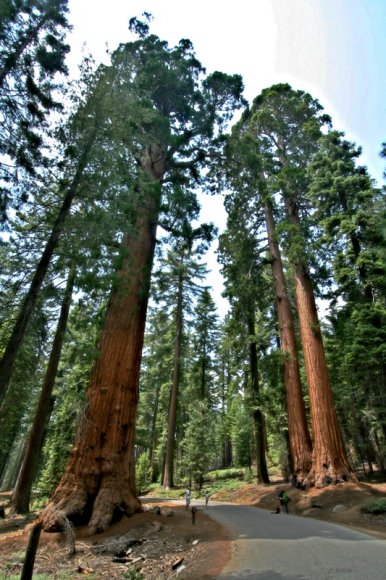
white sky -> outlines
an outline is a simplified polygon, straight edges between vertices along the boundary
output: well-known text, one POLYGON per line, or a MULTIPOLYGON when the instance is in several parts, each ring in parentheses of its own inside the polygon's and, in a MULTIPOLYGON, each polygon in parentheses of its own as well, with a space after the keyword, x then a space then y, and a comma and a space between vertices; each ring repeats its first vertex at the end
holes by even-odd
MULTIPOLYGON (((73 24, 71 66, 75 68, 81 57, 81 48, 84 42, 97 61, 106 59, 106 43, 112 51, 118 44, 129 40, 128 21, 133 16, 140 17, 144 11, 152 13, 151 31, 174 46, 181 38, 189 38, 193 43, 198 58, 209 73, 215 70, 241 74, 244 80, 246 97, 250 102, 266 87, 279 82, 288 82, 293 88, 307 91, 323 105, 326 112, 332 116, 334 127, 345 132, 347 137, 363 147, 362 163, 368 166, 371 175, 381 184, 385 163, 379 156, 382 141, 386 141, 386 85, 385 68, 386 46, 386 0, 151 0, 69 0, 70 12, 69 20, 73 24)), ((212 220, 223 213, 218 200, 210 198, 205 201, 203 220, 212 220)), ((218 276, 213 284, 219 285, 218 276)))

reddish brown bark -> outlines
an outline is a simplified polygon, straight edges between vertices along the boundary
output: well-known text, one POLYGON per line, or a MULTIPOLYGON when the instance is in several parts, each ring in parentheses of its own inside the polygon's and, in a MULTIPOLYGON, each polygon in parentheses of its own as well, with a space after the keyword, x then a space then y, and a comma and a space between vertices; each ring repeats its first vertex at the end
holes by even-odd
POLYGON ((296 338, 291 307, 286 284, 280 250, 276 237, 274 220, 271 205, 268 199, 264 207, 273 280, 276 299, 280 340, 280 346, 285 356, 283 366, 287 408, 288 424, 288 435, 293 471, 298 481, 304 481, 310 471, 312 462, 312 453, 311 438, 308 429, 300 375, 296 338))
MULTIPOLYGON (((312 283, 304 260, 300 257, 295 265, 295 288, 298 313, 310 402, 312 425, 312 439, 313 443, 312 466, 308 479, 318 487, 323 485, 325 476, 329 475, 331 479, 341 481, 347 479, 356 480, 356 476, 349 465, 335 409, 323 344, 312 283)), ((300 225, 295 203, 287 201, 287 210, 291 224, 298 230, 300 225)))
POLYGON ((100 354, 92 369, 87 396, 88 407, 64 474, 49 504, 43 513, 45 531, 53 531, 60 528, 59 510, 76 523, 88 521, 91 534, 106 529, 116 513, 130 514, 142 508, 135 489, 134 454, 135 426, 140 368, 151 272, 156 238, 156 230, 160 201, 160 187, 154 187, 154 181, 161 181, 164 171, 164 156, 160 146, 150 146, 142 167, 153 182, 140 191, 141 204, 137 211, 136 223, 131 233, 125 235, 122 244, 126 257, 118 274, 119 283, 112 293, 107 310, 99 345, 100 354))

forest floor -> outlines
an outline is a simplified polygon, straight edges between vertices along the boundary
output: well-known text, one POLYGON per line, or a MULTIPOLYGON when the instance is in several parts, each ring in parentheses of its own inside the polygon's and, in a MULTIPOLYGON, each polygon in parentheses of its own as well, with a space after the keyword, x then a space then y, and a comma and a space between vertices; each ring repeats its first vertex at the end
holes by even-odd
MULTIPOLYGON (((346 526, 386 540, 386 515, 370 516, 361 512, 361 507, 377 499, 386 497, 386 484, 383 480, 365 483, 345 483, 321 489, 297 490, 286 484, 277 483, 268 485, 245 484, 235 491, 220 492, 210 498, 208 510, 198 505, 194 526, 191 511, 186 511, 179 501, 161 501, 148 497, 143 512, 124 519, 113 525, 104 533, 93 536, 87 535, 87 528, 77 528, 74 555, 69 555, 69 548, 63 535, 42 533, 35 564, 34 577, 44 579, 73 579, 87 576, 91 579, 122 578, 158 580, 176 577, 203 580, 216 577, 231 556, 231 546, 227 531, 210 518, 210 502, 216 500, 254 506, 274 511, 279 490, 286 489, 291 497, 290 510, 291 514, 319 519, 346 526), (159 505, 161 513, 156 513, 159 505)), ((26 519, 19 517, 0 519, 0 580, 19 577, 28 539, 29 529, 26 519)), ((6 497, 0 495, 0 504, 5 503, 6 497)), ((193 490, 193 506, 196 495, 193 490)))

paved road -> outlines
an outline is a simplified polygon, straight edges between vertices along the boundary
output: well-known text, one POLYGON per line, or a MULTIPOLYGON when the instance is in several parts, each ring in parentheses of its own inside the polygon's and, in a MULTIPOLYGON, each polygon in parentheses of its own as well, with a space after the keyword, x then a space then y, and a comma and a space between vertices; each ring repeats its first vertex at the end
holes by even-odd
POLYGON ((386 542, 342 527, 316 520, 288 515, 272 514, 268 511, 245 506, 210 503, 206 513, 229 530, 232 538, 232 559, 219 577, 219 580, 257 580, 386 580, 386 542))

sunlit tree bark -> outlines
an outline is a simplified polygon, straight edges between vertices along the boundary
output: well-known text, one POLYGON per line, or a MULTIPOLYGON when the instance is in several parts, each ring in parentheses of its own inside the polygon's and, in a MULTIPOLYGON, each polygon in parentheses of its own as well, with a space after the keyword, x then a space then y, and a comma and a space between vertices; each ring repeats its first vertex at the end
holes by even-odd
POLYGON ((306 246, 306 232, 310 235, 299 207, 307 207, 307 168, 318 148, 318 140, 322 137, 321 127, 330 121, 329 117, 321 114, 322 106, 309 95, 301 91, 293 91, 289 85, 281 84, 266 89, 254 100, 252 123, 255 136, 259 143, 259 149, 265 167, 271 168, 271 187, 280 194, 287 215, 288 247, 289 260, 293 269, 297 307, 310 402, 312 425, 312 441, 313 445, 312 466, 307 479, 317 486, 324 485, 327 474, 331 481, 341 481, 356 478, 349 464, 339 426, 329 378, 327 365, 317 312, 314 291, 309 270, 306 246))
POLYGON ((270 201, 266 200, 264 209, 267 231, 273 281, 276 298, 277 312, 279 328, 280 345, 285 357, 283 362, 284 376, 284 383, 286 391, 289 445, 292 463, 293 471, 298 481, 303 482, 311 469, 311 439, 308 429, 300 376, 298 353, 293 317, 284 274, 280 250, 277 240, 272 209, 270 201))
POLYGON ((148 148, 143 168, 152 181, 141 193, 142 200, 132 232, 126 234, 121 245, 125 255, 121 269, 117 273, 118 283, 111 296, 99 345, 100 354, 92 369, 87 396, 88 406, 64 474, 49 504, 43 513, 45 530, 60 529, 59 510, 76 523, 89 521, 90 533, 104 530, 115 516, 123 513, 130 514, 142 508, 135 491, 134 456, 135 426, 138 393, 139 377, 152 263, 156 239, 156 231, 160 202, 160 184, 165 168, 164 154, 159 146, 153 145, 148 148))

